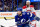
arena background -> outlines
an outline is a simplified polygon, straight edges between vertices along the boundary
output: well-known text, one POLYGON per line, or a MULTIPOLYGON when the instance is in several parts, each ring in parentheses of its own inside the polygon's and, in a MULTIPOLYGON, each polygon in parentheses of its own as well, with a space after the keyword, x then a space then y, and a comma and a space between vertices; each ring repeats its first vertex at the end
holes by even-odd
MULTIPOLYGON (((0 25, 4 26, 5 25, 5 26, 8 26, 8 24, 12 26, 14 25, 15 26, 15 20, 14 17, 17 14, 17 8, 21 7, 22 8, 23 6, 26 5, 26 2, 27 0, 0 0, 0 25), (6 18, 6 19, 8 19, 7 21, 5 20, 4 19, 6 18), (11 19, 13 19, 11 20, 11 19), (11 22, 10 21, 11 21, 11 22), (10 22, 10 23, 9 22, 10 22), (11 23, 11 24, 10 24, 11 23)), ((36 10, 36 14, 40 18, 40 0, 29 0, 32 3, 30 5, 34 5, 34 9, 36 10)), ((37 27, 40 27, 39 23, 40 24, 40 21, 39 22, 37 21, 37 27)))
MULTIPOLYGON (((17 8, 21 7, 22 8, 25 4, 26 6, 26 2, 27 0, 0 0, 0 12, 17 12, 17 8)), ((29 0, 31 3, 30 5, 33 5, 35 10, 39 10, 40 12, 40 0, 29 0)), ((2 16, 2 18, 3 18, 3 17, 2 16)), ((9 17, 8 16, 8 18, 9 18, 9 17)))

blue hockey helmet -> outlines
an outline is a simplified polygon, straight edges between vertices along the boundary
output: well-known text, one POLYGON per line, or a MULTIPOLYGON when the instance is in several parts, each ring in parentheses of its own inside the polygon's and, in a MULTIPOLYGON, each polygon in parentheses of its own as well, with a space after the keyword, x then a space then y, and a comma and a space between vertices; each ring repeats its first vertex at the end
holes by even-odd
POLYGON ((22 11, 22 8, 17 8, 17 11, 22 11))

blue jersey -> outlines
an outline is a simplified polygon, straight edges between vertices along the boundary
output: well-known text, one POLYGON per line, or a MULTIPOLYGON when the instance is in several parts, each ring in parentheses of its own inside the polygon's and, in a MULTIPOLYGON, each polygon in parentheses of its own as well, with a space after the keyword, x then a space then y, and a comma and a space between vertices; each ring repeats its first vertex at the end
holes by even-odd
POLYGON ((23 23, 27 22, 30 18, 30 21, 34 20, 34 16, 35 18, 34 14, 32 14, 28 12, 22 12, 22 16, 19 16, 18 13, 15 17, 15 22, 23 23))

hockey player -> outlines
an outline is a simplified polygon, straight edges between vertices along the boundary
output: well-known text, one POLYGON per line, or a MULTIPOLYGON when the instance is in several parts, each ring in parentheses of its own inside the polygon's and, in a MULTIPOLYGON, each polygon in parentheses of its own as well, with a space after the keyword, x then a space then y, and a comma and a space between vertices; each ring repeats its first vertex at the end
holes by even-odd
POLYGON ((23 10, 21 11, 25 12, 23 11, 30 12, 36 15, 35 12, 34 6, 32 5, 30 5, 30 1, 26 1, 26 5, 24 7, 23 5, 23 10))
POLYGON ((33 15, 28 12, 22 12, 22 9, 21 8, 17 8, 17 15, 15 16, 15 20, 17 27, 29 27, 29 21, 33 21, 35 16, 31 16, 33 15))

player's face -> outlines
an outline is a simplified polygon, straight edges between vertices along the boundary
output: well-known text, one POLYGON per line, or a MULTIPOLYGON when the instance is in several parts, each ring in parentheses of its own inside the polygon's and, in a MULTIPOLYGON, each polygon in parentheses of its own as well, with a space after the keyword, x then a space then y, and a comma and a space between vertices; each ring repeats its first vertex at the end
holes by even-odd
POLYGON ((29 3, 28 1, 26 5, 30 5, 30 1, 29 3))
POLYGON ((21 11, 16 12, 18 13, 19 16, 21 13, 21 11))

